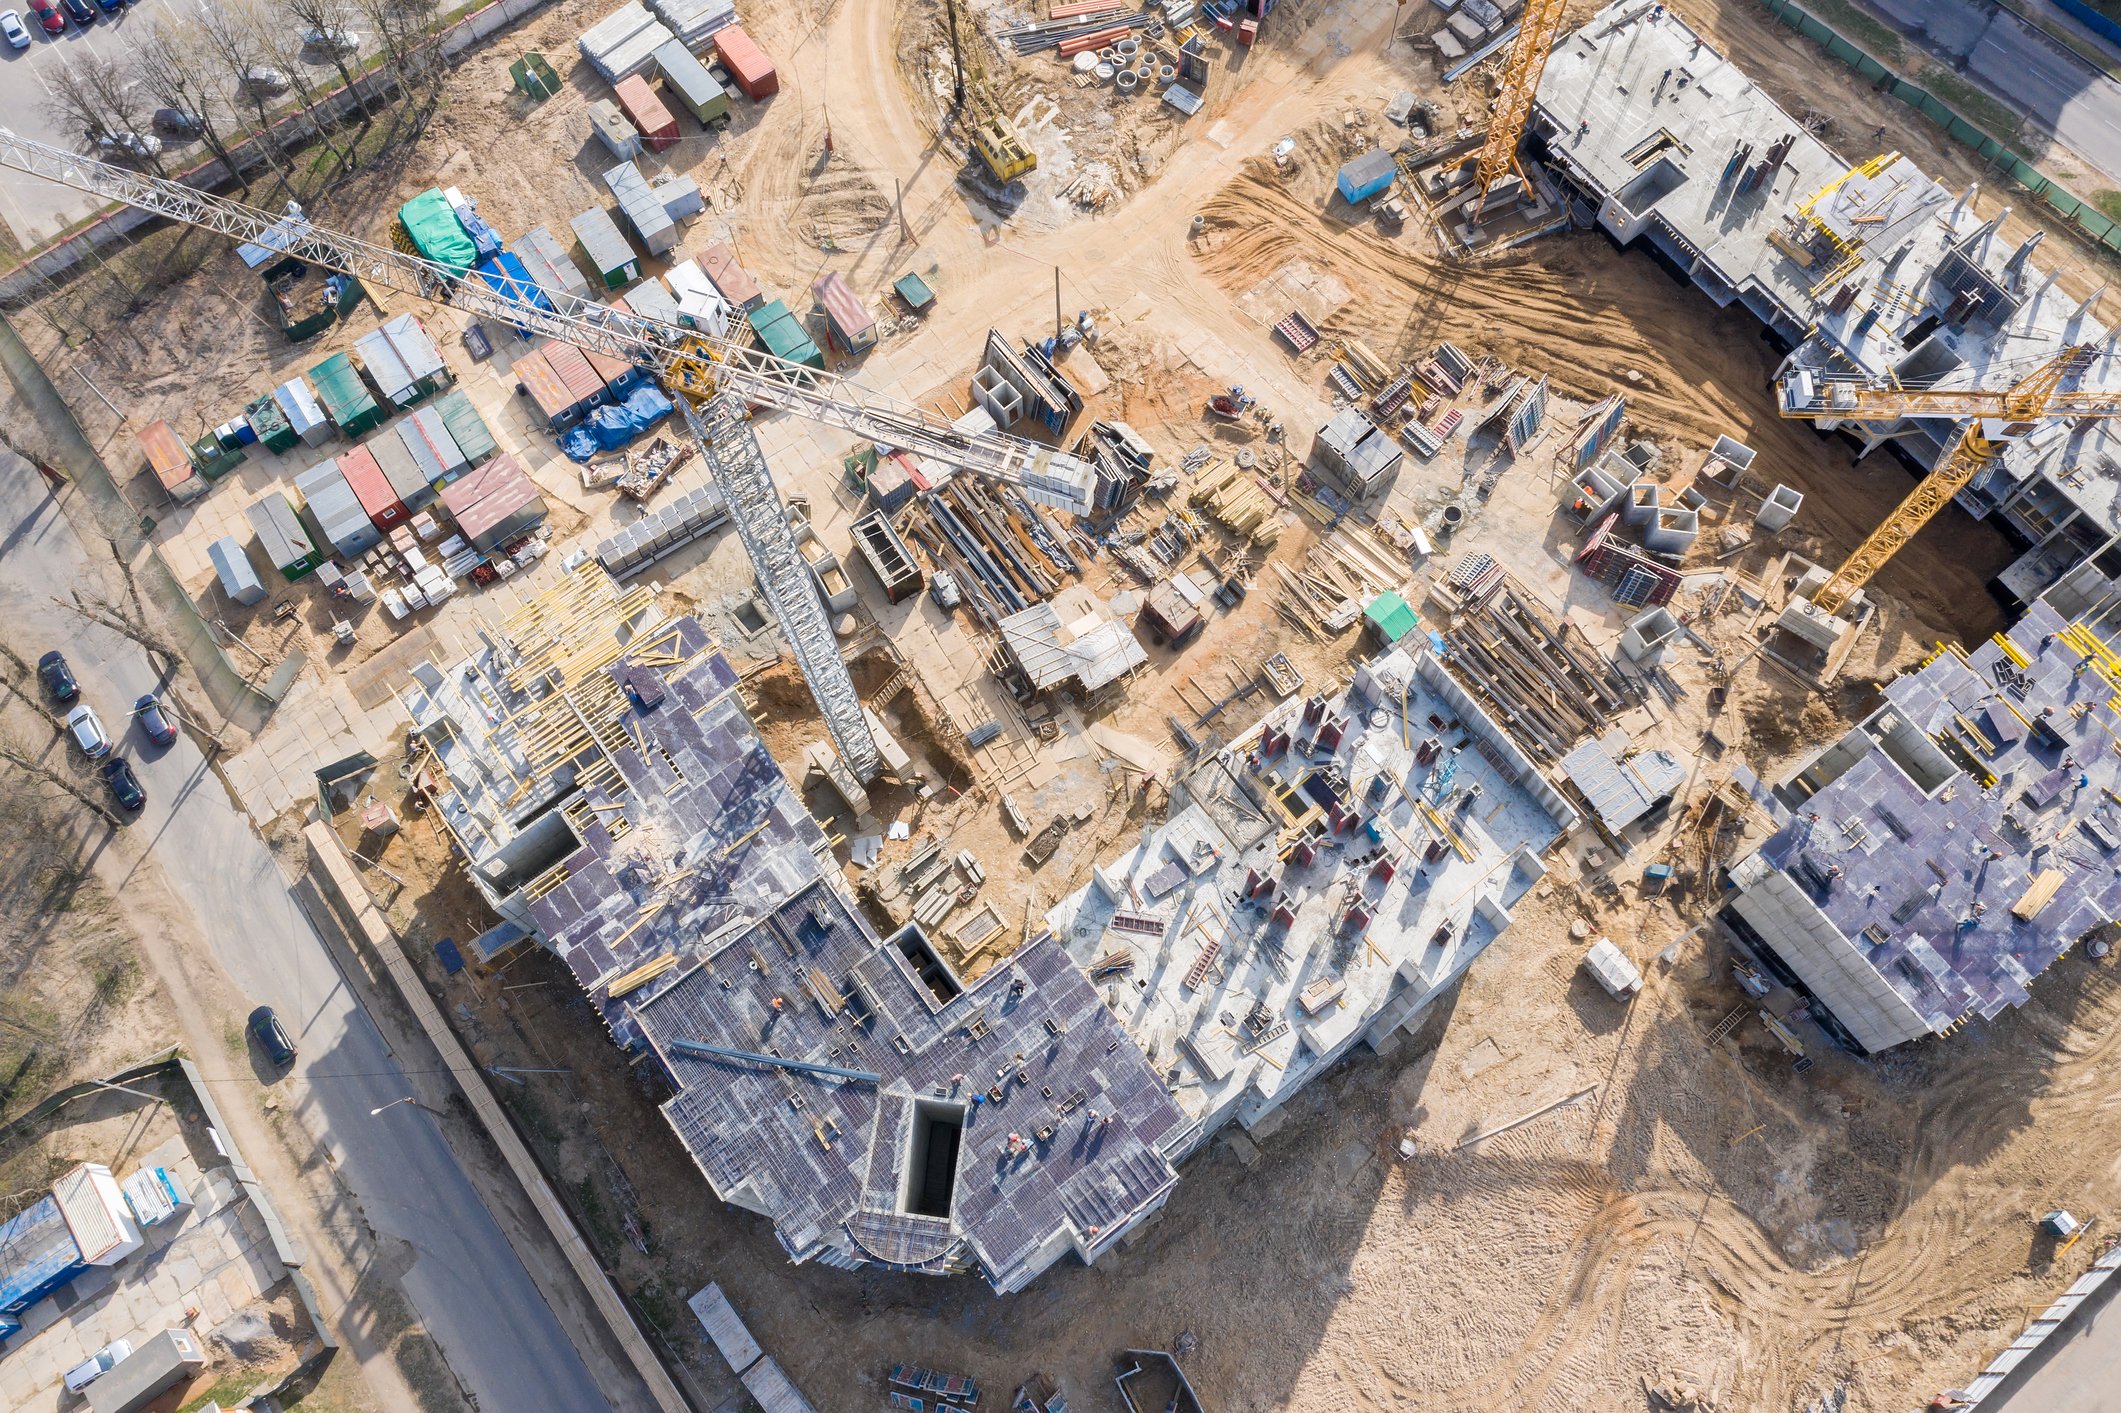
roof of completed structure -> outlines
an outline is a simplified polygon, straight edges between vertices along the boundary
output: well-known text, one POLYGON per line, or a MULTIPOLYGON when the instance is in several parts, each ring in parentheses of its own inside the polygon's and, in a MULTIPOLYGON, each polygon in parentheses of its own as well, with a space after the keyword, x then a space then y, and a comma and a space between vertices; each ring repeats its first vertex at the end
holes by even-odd
POLYGON ((1454 978, 1509 923, 1508 907, 1545 872, 1535 857, 1577 818, 1486 714, 1443 673, 1430 654, 1401 649, 1362 666, 1349 688, 1329 698, 1286 702, 1184 782, 1191 803, 1047 914, 1047 925, 1084 967, 1130 959, 1132 982, 1114 986, 1112 1005, 1137 1043, 1164 1064, 1180 1106, 1211 1125, 1236 1114, 1247 1120, 1276 1106, 1389 1013, 1401 1020, 1454 978), (1460 857, 1445 843, 1445 824, 1471 857, 1460 857))
POLYGON ((635 1009, 641 1028, 683 1090, 664 1106, 669 1121, 724 1198, 769 1214, 791 1254, 940 1271, 961 1265, 967 1252, 999 1289, 1014 1289, 1070 1246, 1089 1257, 1132 1216, 1161 1201, 1177 1178, 1168 1158, 1186 1142, 1187 1121, 1066 952, 1037 941, 969 987, 960 987, 911 928, 882 943, 832 886, 820 880, 784 902, 751 931, 727 939, 681 978, 635 1009), (939 1199, 927 1192, 926 1126, 939 1114, 962 1123, 962 1144, 939 1199), (681 1054, 681 1039, 872 1074, 876 1082, 796 1071, 751 1060, 681 1054))
POLYGON ((1935 1032, 1972 1012, 1986 1018, 2026 1001, 2030 982, 2089 930, 2121 911, 2121 874, 2114 865, 2121 839, 2121 765, 2107 721, 2115 686, 2102 671, 2082 667, 2095 640, 2040 602, 2008 633, 2009 650, 1992 640, 1969 653, 1947 652, 1886 686, 1884 707, 1795 776, 1792 786, 1812 790, 1760 852, 1766 863, 1786 872, 1899 997, 1935 1032))

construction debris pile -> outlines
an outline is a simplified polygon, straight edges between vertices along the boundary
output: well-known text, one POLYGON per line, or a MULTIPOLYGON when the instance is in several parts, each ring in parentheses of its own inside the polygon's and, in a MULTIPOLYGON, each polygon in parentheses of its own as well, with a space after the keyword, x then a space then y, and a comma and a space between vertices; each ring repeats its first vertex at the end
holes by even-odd
POLYGON ((1570 645, 1565 624, 1558 625, 1522 593, 1492 557, 1474 554, 1459 563, 1441 586, 1442 595, 1459 606, 1445 635, 1449 669, 1484 698, 1515 738, 1546 761, 1557 761, 1576 743, 1639 701, 1627 678, 1594 649, 1570 645))
POLYGON ((1075 532, 1063 529, 1055 518, 1011 488, 956 476, 930 493, 919 497, 900 519, 897 530, 922 549, 939 568, 950 570, 978 619, 991 627, 1004 618, 1046 600, 1082 569, 1071 545, 1075 532))

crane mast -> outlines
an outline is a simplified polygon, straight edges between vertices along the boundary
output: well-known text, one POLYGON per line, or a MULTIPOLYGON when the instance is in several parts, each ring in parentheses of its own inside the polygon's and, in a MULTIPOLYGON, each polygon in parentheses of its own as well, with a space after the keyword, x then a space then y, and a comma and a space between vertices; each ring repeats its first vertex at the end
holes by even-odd
POLYGON ((1528 0, 1501 76, 1501 86, 1484 143, 1476 163, 1476 181, 1480 194, 1475 219, 1485 207, 1491 190, 1507 175, 1524 176, 1517 154, 1545 65, 1564 18, 1567 0, 1528 0))
POLYGON ((1820 610, 1835 615, 1902 547, 1987 465, 2007 441, 2030 430, 2032 424, 2050 416, 2111 418, 2121 416, 2121 399, 2110 393, 2059 387, 2064 380, 2080 377, 2094 359, 2096 349, 2088 344, 2069 347, 2002 392, 1880 388, 1844 381, 1823 382, 1806 370, 1785 377, 1777 407, 1783 416, 1864 420, 1911 417, 1970 418, 1955 442, 1901 503, 1861 542, 1811 598, 1820 610))
POLYGON ((1015 487, 1031 502, 1065 512, 1086 513, 1093 508, 1094 470, 1075 457, 1003 433, 967 434, 918 406, 711 333, 654 320, 560 292, 499 282, 314 225, 294 207, 283 217, 176 182, 89 159, 0 129, 0 164, 243 242, 267 245, 293 258, 647 368, 660 377, 679 406, 818 705, 840 760, 860 781, 872 778, 883 764, 822 604, 815 593, 746 411, 746 403, 785 411, 1015 487))

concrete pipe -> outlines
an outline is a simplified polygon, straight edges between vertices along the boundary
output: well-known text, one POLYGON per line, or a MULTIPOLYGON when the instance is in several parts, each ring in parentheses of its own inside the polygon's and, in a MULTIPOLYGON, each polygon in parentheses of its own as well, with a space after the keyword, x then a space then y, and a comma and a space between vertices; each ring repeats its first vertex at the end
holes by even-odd
POLYGON ((1168 84, 1176 80, 1176 70, 1175 66, 1167 64, 1159 68, 1158 75, 1161 82, 1168 84))
POLYGON ((1132 37, 1122 39, 1115 45, 1120 55, 1130 57, 1139 52, 1140 42, 1132 37))
POLYGON ((1097 63, 1093 71, 1096 78, 1099 82, 1109 81, 1114 77, 1115 69, 1111 63, 1097 63))
POLYGON ((1138 90, 1140 82, 1138 75, 1132 70, 1120 70, 1116 76, 1116 84, 1118 91, 1124 94, 1132 94, 1138 90))

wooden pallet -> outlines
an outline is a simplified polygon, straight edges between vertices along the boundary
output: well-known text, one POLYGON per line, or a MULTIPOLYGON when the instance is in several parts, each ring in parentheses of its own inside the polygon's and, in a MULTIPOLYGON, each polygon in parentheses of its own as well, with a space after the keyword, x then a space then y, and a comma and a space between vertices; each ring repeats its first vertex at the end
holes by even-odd
POLYGON ((1301 355, 1317 344, 1320 337, 1316 329, 1301 312, 1292 310, 1288 315, 1274 324, 1273 331, 1296 354, 1301 355))

